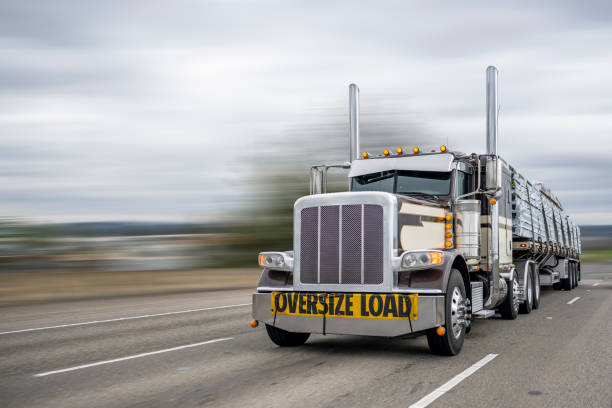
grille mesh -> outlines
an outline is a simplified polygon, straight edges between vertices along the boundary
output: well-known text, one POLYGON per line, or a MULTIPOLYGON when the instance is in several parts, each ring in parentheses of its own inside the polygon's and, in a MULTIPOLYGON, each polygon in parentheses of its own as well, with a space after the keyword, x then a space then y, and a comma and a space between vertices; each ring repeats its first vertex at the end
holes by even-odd
POLYGON ((339 283, 339 229, 339 206, 323 206, 321 209, 321 235, 320 258, 320 283, 333 284, 339 283))
POLYGON ((317 283, 318 257, 318 207, 310 207, 302 210, 301 215, 301 236, 300 255, 301 259, 300 266, 300 280, 304 283, 317 283))
POLYGON ((364 284, 381 284, 383 281, 383 261, 382 257, 383 253, 383 239, 382 226, 383 220, 382 207, 378 205, 364 205, 364 271, 366 271, 364 284))
POLYGON ((368 284, 377 285, 383 283, 383 206, 370 204, 350 205, 337 205, 305 208, 301 210, 300 267, 300 282, 307 284, 368 284))

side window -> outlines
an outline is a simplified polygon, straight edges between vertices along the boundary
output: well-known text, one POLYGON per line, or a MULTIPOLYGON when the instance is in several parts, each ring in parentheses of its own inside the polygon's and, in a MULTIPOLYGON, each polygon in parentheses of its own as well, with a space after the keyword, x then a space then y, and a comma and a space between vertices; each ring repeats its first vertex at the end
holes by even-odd
POLYGON ((457 171, 457 187, 456 185, 457 197, 462 195, 467 194, 473 191, 472 186, 472 175, 461 171, 457 171))

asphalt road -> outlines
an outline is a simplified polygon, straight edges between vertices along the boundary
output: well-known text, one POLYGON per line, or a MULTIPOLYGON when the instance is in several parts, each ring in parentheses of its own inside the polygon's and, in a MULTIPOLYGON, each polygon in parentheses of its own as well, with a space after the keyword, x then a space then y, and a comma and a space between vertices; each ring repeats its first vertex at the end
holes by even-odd
POLYGON ((276 347, 269 340, 263 328, 250 329, 250 291, 228 291, 181 295, 140 297, 3 307, 0 313, 0 406, 5 407, 170 407, 213 406, 299 407, 408 406, 442 389, 448 391, 431 403, 430 407, 612 407, 612 266, 584 266, 582 286, 570 292, 543 290, 541 308, 512 322, 496 319, 475 322, 461 353, 451 358, 430 355, 424 337, 403 340, 344 336, 314 336, 302 347, 289 349, 276 347), (487 357, 487 364, 477 364, 487 357))

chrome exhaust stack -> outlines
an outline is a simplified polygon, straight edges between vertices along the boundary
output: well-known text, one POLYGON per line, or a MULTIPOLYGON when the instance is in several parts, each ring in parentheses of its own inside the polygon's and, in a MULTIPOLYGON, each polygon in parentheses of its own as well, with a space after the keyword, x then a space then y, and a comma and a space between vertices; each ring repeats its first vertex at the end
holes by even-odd
MULTIPOLYGON (((486 180, 486 188, 490 193, 491 197, 498 198, 498 193, 501 189, 501 164, 498 159, 498 139, 497 135, 498 127, 498 114, 499 110, 497 89, 498 77, 498 72, 497 68, 493 66, 489 66, 486 71, 486 180)), ((484 307, 492 308, 496 307, 504 298, 504 290, 505 284, 500 276, 499 263, 499 206, 496 200, 495 204, 489 204, 491 232, 488 236, 488 249, 487 258, 488 268, 491 272, 491 288, 490 295, 484 307)))
POLYGON ((360 138, 359 129, 359 87, 355 84, 350 84, 349 87, 349 163, 359 158, 359 143, 360 145, 359 136, 360 138))

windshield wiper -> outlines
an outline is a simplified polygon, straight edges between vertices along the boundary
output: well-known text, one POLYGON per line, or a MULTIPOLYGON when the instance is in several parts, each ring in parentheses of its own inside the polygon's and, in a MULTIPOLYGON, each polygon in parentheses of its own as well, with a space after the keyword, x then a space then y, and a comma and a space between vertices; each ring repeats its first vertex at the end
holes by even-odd
POLYGON ((439 196, 434 194, 422 192, 413 191, 411 192, 397 192, 397 194, 410 195, 419 195, 428 196, 433 198, 437 200, 439 199, 439 196))

